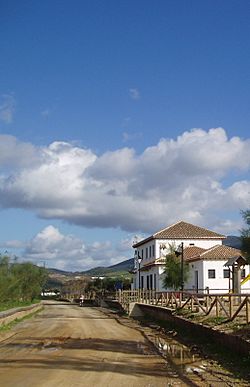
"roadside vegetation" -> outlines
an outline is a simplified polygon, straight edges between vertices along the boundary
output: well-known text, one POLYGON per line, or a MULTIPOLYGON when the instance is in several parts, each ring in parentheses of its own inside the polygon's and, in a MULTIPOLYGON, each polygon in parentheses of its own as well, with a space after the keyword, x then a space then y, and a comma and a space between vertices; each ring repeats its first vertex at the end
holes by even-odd
POLYGON ((87 277, 80 279, 72 279, 63 284, 62 289, 62 293, 65 294, 69 293, 70 294, 81 294, 89 292, 102 292, 104 291, 113 292, 119 289, 125 290, 130 289, 131 285, 131 275, 127 273, 127 276, 103 277, 99 277, 92 279, 87 277))
POLYGON ((171 288, 175 290, 180 289, 182 285, 182 280, 185 282, 188 278, 189 271, 189 267, 187 263, 185 261, 183 264, 183 279, 182 277, 181 258, 182 260, 181 254, 177 254, 176 249, 174 245, 169 245, 169 251, 167 255, 164 257, 166 258, 165 262, 164 275, 165 273, 164 282, 164 287, 168 289, 171 288))
POLYGON ((108 277, 101 279, 102 278, 97 278, 91 281, 88 286, 88 290, 102 291, 102 290, 106 291, 113 292, 119 289, 126 290, 130 290, 131 286, 131 276, 132 275, 128 274, 125 276, 120 276, 122 275, 112 277, 108 277))
POLYGON ((249 265, 250 263, 250 210, 241 211, 243 219, 246 224, 245 229, 244 227, 241 231, 242 251, 243 256, 245 256, 248 262, 249 265))
POLYGON ((10 331, 14 326, 23 321, 31 318, 40 312, 43 308, 42 306, 41 309, 38 310, 20 318, 16 318, 16 319, 6 324, 2 324, 0 327, 0 334, 6 332, 6 331, 10 331))
POLYGON ((7 255, 0 256, 0 310, 6 310, 15 307, 28 305, 35 302, 39 298, 47 279, 47 274, 45 269, 28 262, 22 263, 14 262, 12 263, 7 255))

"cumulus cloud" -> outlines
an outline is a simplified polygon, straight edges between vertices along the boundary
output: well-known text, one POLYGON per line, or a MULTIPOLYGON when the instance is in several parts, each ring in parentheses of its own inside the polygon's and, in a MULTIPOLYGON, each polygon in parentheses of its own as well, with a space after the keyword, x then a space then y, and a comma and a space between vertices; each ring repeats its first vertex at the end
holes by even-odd
POLYGON ((9 124, 13 121, 13 117, 15 109, 15 106, 16 104, 14 96, 11 94, 2 94, 0 100, 0 120, 7 124, 9 124))
MULTIPOLYGON (((55 142, 46 147, 36 147, 30 144, 22 143, 9 136, 2 137, 0 143, 5 152, 0 160, 0 165, 9 165, 0 176, 0 202, 3 208, 25 208, 35 211, 40 217, 50 219, 60 219, 67 222, 88 227, 106 227, 119 228, 133 233, 139 231, 149 233, 181 219, 223 232, 223 226, 229 232, 230 217, 233 210, 238 215, 240 210, 249 207, 250 191, 249 170, 250 164, 249 139, 245 140, 238 137, 228 138, 225 130, 221 128, 207 130, 195 129, 185 132, 175 139, 162 138, 156 145, 146 148, 143 153, 137 154, 134 149, 126 147, 114 151, 110 151, 98 156, 92 150, 64 142, 55 142), (25 163, 29 159, 33 161, 29 164, 25 163)), ((235 231, 235 221, 231 225, 231 232, 235 231)))
POLYGON ((59 229, 51 225, 49 225, 42 230, 29 241, 25 243, 21 242, 17 243, 13 246, 7 241, 4 246, 15 247, 22 247, 23 249, 21 253, 22 259, 28 260, 38 264, 41 262, 46 262, 46 267, 55 267, 60 269, 74 271, 78 270, 82 271, 97 266, 109 266, 129 258, 127 256, 129 249, 123 252, 118 244, 118 246, 112 245, 110 241, 106 241, 102 242, 96 241, 91 244, 86 243, 81 239, 73 235, 61 233, 59 229))
POLYGON ((4 168, 11 168, 10 173, 14 170, 26 167, 26 168, 30 166, 34 169, 34 162, 37 166, 37 164, 43 162, 42 158, 43 156, 39 149, 29 143, 24 143, 17 140, 14 136, 8 135, 0 135, 0 171, 3 171, 4 168))

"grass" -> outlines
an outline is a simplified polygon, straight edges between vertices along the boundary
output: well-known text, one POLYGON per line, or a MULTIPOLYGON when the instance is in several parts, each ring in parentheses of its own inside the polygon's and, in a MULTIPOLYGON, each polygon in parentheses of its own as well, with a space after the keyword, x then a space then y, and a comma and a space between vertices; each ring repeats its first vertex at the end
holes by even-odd
POLYGON ((4 324, 0 326, 0 333, 3 333, 8 331, 12 329, 14 326, 23 321, 31 318, 41 311, 41 309, 44 307, 40 307, 42 308, 25 316, 21 318, 17 318, 9 323, 8 324, 4 324))
POLYGON ((218 317, 214 316, 210 317, 204 316, 200 314, 189 311, 191 310, 183 309, 177 309, 174 314, 178 316, 183 317, 194 322, 203 323, 201 324, 206 325, 212 327, 225 323, 228 319, 227 317, 221 316, 218 317))
POLYGON ((19 307, 28 306, 37 303, 41 302, 40 301, 40 299, 36 299, 31 302, 32 301, 16 301, 0 302, 0 311, 5 311, 10 309, 19 307))

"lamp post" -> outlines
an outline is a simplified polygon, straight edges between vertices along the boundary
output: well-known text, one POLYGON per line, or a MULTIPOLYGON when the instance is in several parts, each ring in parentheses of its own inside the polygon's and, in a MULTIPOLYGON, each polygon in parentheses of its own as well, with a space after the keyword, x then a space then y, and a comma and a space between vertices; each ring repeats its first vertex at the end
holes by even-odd
POLYGON ((142 259, 139 254, 138 252, 137 262, 138 260, 138 267, 139 281, 139 291, 141 287, 141 283, 140 270, 140 266, 142 259))
POLYGON ((136 249, 135 252, 135 259, 137 260, 138 266, 139 283, 139 291, 141 287, 140 274, 140 266, 142 259, 142 257, 140 257, 139 253, 136 249))
POLYGON ((184 287, 184 253, 183 255, 184 245, 182 241, 181 244, 180 244, 175 252, 175 253, 177 256, 181 255, 181 289, 180 289, 183 293, 184 287))

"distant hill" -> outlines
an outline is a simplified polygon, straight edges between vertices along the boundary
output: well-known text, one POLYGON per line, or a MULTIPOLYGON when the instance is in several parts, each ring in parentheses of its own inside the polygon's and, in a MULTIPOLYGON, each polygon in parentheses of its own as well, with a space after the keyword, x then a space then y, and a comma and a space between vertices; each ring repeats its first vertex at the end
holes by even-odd
POLYGON ((75 274, 72 272, 62 270, 54 268, 48 268, 48 271, 51 273, 61 275, 70 276, 75 274))
POLYGON ((225 245, 241 250, 241 244, 242 246, 241 237, 237 236, 227 236, 227 238, 222 242, 224 246, 225 245))
POLYGON ((48 270, 52 278, 59 280, 63 280, 63 278, 68 277, 85 276, 83 275, 95 277, 96 276, 115 276, 126 275, 130 272, 129 271, 133 269, 134 265, 134 259, 132 258, 127 260, 126 260, 114 265, 112 265, 108 267, 96 267, 85 271, 81 271, 73 272, 65 271, 53 268, 49 268, 48 270))
MULTIPOLYGON (((134 267, 134 257, 129 259, 121 262, 117 264, 106 267, 101 266, 90 269, 85 271, 81 271, 73 272, 65 271, 53 268, 47 269, 52 275, 54 277, 68 277, 74 277, 80 275, 93 276, 91 277, 98 276, 114 276, 127 275, 134 267)), ((241 237, 237 236, 230 235, 222 242, 223 244, 234 248, 241 249, 241 237)))
POLYGON ((94 276, 108 276, 123 275, 128 274, 130 270, 132 270, 134 266, 134 259, 132 258, 127 260, 126 260, 114 265, 107 267, 97 267, 80 273, 85 275, 94 276))

